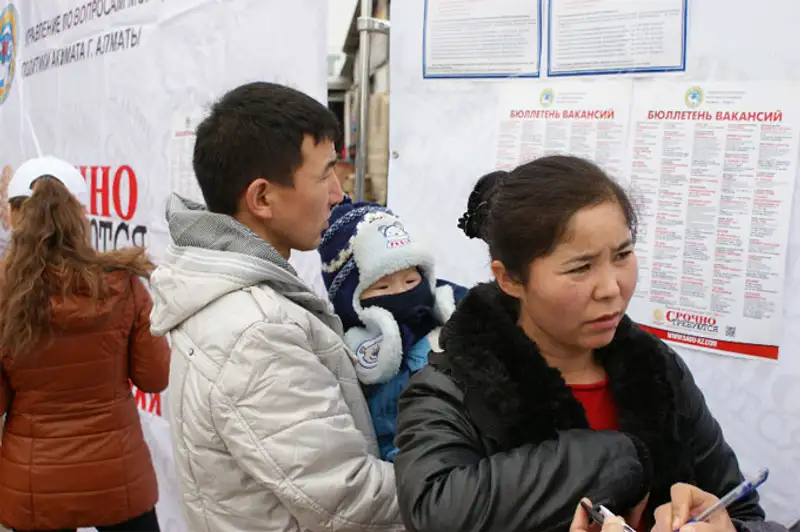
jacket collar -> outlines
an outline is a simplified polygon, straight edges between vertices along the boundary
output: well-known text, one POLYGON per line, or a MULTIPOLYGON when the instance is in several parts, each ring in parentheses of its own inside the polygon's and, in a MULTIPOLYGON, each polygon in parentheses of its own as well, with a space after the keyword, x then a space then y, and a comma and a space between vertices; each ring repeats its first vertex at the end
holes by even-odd
MULTIPOLYGON (((559 371, 548 366, 537 347, 516 324, 518 315, 516 300, 504 294, 494 282, 477 286, 463 299, 442 333, 443 361, 452 377, 465 389, 465 402, 487 410, 481 417, 487 421, 482 432, 498 430, 495 442, 509 448, 528 442, 537 442, 554 438, 557 431, 589 427, 585 411, 564 381, 559 371)), ((642 330, 626 316, 622 321, 611 343, 596 352, 596 356, 608 373, 610 386, 618 411, 620 430, 635 436, 648 446, 656 468, 656 480, 661 473, 663 483, 672 482, 672 477, 685 474, 681 467, 683 448, 677 435, 678 417, 674 386, 670 381, 665 353, 666 345, 642 330)), ((493 434, 482 434, 491 440, 493 434)))
POLYGON ((151 328, 155 334, 162 335, 177 327, 184 321, 230 293, 265 285, 284 297, 317 316, 341 335, 341 325, 328 301, 319 297, 296 273, 286 260, 271 246, 252 231, 229 216, 209 212, 204 206, 174 194, 168 200, 167 215, 171 241, 150 280, 154 307, 151 317, 151 328))
POLYGON ((253 231, 231 216, 211 212, 203 205, 174 193, 167 200, 166 214, 171 240, 178 247, 194 247, 202 249, 240 254, 275 265, 296 277, 296 271, 276 250, 253 231))

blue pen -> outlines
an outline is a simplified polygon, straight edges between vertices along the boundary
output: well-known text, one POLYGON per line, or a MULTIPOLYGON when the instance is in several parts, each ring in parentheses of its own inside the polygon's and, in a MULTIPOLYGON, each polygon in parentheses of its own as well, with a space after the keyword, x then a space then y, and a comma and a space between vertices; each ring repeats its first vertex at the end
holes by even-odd
POLYGON ((758 472, 756 476, 746 479, 739 485, 706 510, 694 518, 690 519, 687 524, 692 523, 705 521, 718 510, 726 508, 743 497, 753 492, 767 480, 769 474, 769 470, 765 468, 758 472))

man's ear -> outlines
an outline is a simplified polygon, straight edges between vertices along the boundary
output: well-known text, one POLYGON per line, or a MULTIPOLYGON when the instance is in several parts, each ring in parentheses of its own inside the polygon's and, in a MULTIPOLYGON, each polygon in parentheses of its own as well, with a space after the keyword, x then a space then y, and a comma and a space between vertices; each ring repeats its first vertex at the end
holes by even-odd
POLYGON ((246 190, 242 200, 247 211, 254 217, 260 220, 271 220, 275 214, 275 208, 278 200, 277 196, 278 186, 263 178, 259 178, 250 183, 246 190))
POLYGON ((524 294, 524 285, 511 274, 502 262, 498 260, 494 260, 491 264, 491 268, 493 275, 502 291, 508 295, 517 299, 521 299, 524 294))

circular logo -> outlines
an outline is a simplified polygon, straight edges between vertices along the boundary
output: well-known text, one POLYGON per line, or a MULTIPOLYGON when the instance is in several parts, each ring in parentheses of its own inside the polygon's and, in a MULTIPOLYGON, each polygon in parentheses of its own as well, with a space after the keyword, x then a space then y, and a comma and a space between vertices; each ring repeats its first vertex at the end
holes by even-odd
POLYGON ((662 309, 655 309, 653 313, 653 318, 654 316, 655 321, 661 321, 664 319, 665 315, 662 309))
POLYGON ((555 96, 553 90, 549 89, 542 90, 540 97, 540 104, 544 107, 550 107, 554 102, 555 96))
POLYGON ((16 63, 18 35, 18 14, 13 4, 8 4, 0 13, 0 105, 6 100, 10 93, 11 88, 16 69, 16 63))
POLYGON ((378 365, 380 346, 382 339, 382 335, 378 336, 378 337, 369 339, 360 344, 356 350, 356 355, 358 360, 358 364, 364 368, 371 369, 378 365))
POLYGON ((702 89, 698 87, 693 87, 688 89, 685 95, 685 101, 687 105, 691 108, 695 108, 701 105, 703 101, 704 95, 702 89))

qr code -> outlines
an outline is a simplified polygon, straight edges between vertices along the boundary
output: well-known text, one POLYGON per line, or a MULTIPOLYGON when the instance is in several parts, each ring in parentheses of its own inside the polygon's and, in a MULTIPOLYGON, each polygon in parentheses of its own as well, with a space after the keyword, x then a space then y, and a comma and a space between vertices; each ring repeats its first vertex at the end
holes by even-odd
POLYGON ((725 329, 725 336, 731 338, 735 338, 736 336, 736 327, 734 326, 726 326, 725 329))

